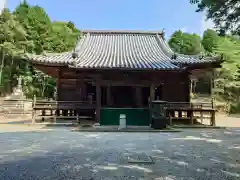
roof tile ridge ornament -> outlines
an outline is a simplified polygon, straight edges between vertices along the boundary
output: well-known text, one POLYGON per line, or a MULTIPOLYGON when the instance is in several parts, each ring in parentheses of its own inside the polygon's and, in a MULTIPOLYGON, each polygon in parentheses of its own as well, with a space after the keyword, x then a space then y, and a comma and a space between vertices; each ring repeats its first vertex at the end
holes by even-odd
MULTIPOLYGON (((77 54, 76 48, 77 44, 76 44, 72 53, 72 58, 75 59, 78 57, 78 52, 77 54)), ((77 42, 78 44, 78 41, 77 42)))
MULTIPOLYGON (((72 58, 74 59, 78 58, 78 53, 76 48, 77 48, 78 43, 81 39, 81 37, 78 38, 80 39, 78 39, 76 44, 72 53, 72 58)), ((80 37, 83 33, 84 35, 84 33, 80 31, 80 37)), ((89 33, 88 32, 88 34, 89 34, 89 33)), ((74 62, 75 62, 75 61, 74 60, 74 62)))
POLYGON ((75 50, 74 48, 74 51, 72 53, 72 60, 69 64, 70 67, 72 68, 77 66, 77 62, 76 58, 78 58, 78 54, 75 50))
POLYGON ((165 31, 164 27, 160 33, 159 33, 164 41, 165 41, 165 31))
POLYGON ((72 58, 74 59, 78 58, 78 52, 77 54, 75 47, 72 53, 72 58))

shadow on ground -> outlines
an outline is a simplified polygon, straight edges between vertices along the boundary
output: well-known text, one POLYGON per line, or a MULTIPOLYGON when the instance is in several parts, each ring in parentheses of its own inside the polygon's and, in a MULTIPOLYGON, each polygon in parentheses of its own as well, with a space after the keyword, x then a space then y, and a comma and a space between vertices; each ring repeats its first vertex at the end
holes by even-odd
POLYGON ((138 133, 89 133, 69 132, 69 130, 59 129, 59 130, 40 133, 41 132, 33 132, 23 133, 19 132, 13 133, 0 133, 0 145, 1 149, 0 156, 0 180, 11 179, 17 180, 20 179, 32 179, 36 180, 53 179, 147 179, 210 179, 214 180, 225 179, 239 179, 240 160, 238 156, 240 145, 240 130, 203 130, 185 131, 181 133, 174 134, 138 133), (126 157, 140 153, 144 153, 152 157, 155 163, 153 164, 129 164, 126 157))

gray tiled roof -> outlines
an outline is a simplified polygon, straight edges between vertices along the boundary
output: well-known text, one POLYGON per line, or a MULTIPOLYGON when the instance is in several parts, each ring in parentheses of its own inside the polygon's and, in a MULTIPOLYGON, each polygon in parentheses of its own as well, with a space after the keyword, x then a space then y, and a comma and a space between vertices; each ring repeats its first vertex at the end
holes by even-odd
MULTIPOLYGON (((162 38, 162 34, 159 32, 152 32, 146 31, 142 32, 136 31, 82 31, 83 35, 78 42, 74 51, 77 56, 74 60, 72 57, 72 52, 61 53, 55 55, 35 56, 29 57, 34 61, 45 63, 56 63, 67 64, 71 67, 78 68, 91 68, 98 69, 109 68, 140 69, 158 69, 156 70, 164 69, 168 70, 175 69, 181 69, 176 65, 180 63, 186 64, 204 62, 204 59, 200 60, 198 56, 190 56, 177 54, 177 58, 173 59, 171 58, 174 53, 162 38)), ((209 59, 205 60, 209 62, 209 59)))
POLYGON ((36 55, 30 54, 28 55, 28 59, 32 59, 30 60, 35 61, 41 63, 48 63, 65 64, 69 64, 73 62, 75 60, 72 57, 72 52, 66 52, 62 53, 50 53, 43 55, 44 54, 40 55, 36 55))

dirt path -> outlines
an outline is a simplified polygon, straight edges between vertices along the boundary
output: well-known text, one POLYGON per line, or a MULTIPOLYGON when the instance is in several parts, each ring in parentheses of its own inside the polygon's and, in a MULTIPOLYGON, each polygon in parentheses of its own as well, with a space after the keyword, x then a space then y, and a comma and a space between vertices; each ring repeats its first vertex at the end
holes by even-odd
POLYGON ((7 132, 25 132, 40 131, 48 131, 52 130, 49 128, 44 127, 46 126, 40 125, 35 126, 29 125, 19 125, 13 124, 15 125, 5 124, 1 124, 0 127, 0 133, 7 132))
POLYGON ((10 114, 2 115, 1 113, 0 118, 0 123, 22 123, 20 122, 24 123, 31 122, 31 116, 27 114, 26 115, 22 114, 10 114))
MULTIPOLYGON (((29 115, 6 115, 4 116, 0 116, 0 132, 17 132, 36 131, 43 131, 49 130, 51 129, 45 128, 44 129, 45 125, 34 125, 34 126, 28 123, 31 123, 31 116, 29 115)), ((238 115, 232 115, 220 114, 220 113, 216 115, 216 126, 229 127, 233 127, 240 128, 240 114, 238 115)), ((205 121, 207 122, 203 122, 204 124, 208 124, 209 122, 205 121)))
POLYGON ((240 114, 236 115, 231 115, 221 114, 217 114, 216 117, 216 124, 217 126, 232 127, 236 127, 240 128, 240 114))

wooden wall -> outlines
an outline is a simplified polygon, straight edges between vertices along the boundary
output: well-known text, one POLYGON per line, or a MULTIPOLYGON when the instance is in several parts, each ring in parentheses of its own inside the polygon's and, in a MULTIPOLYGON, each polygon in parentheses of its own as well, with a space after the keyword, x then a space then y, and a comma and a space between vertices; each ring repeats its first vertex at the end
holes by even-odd
MULTIPOLYGON (((161 84, 162 90, 162 100, 170 101, 175 102, 187 102, 190 100, 189 95, 189 87, 190 83, 188 73, 184 72, 176 72, 154 73, 148 74, 141 72, 130 73, 126 74, 106 72, 105 73, 99 72, 99 74, 101 81, 101 86, 106 87, 109 85, 112 86, 117 86, 150 87, 152 83, 157 86, 161 84)), ((94 85, 96 80, 94 77, 87 77, 91 75, 91 74, 86 73, 85 81, 79 77, 79 80, 75 79, 67 79, 66 76, 59 79, 61 85, 60 90, 59 99, 62 100, 87 100, 86 84, 84 82, 90 81, 88 82, 94 85)), ((77 77, 77 73, 73 76, 77 77)))
POLYGON ((142 87, 159 86, 161 83, 162 91, 162 100, 177 102, 181 101, 184 102, 188 102, 190 99, 189 89, 190 84, 189 75, 191 75, 187 72, 159 71, 131 71, 109 70, 81 70, 71 69, 67 67, 61 66, 63 67, 57 66, 52 67, 43 65, 36 67, 51 76, 56 78, 57 82, 58 90, 58 100, 67 101, 74 101, 87 100, 87 96, 86 83, 88 82, 94 85, 98 81, 100 85, 105 87, 110 86, 125 86, 142 87))
POLYGON ((172 80, 169 80, 164 83, 163 88, 163 95, 162 93, 163 100, 171 102, 189 102, 190 100, 190 80, 187 72, 182 74, 179 74, 179 76, 172 76, 172 80))

